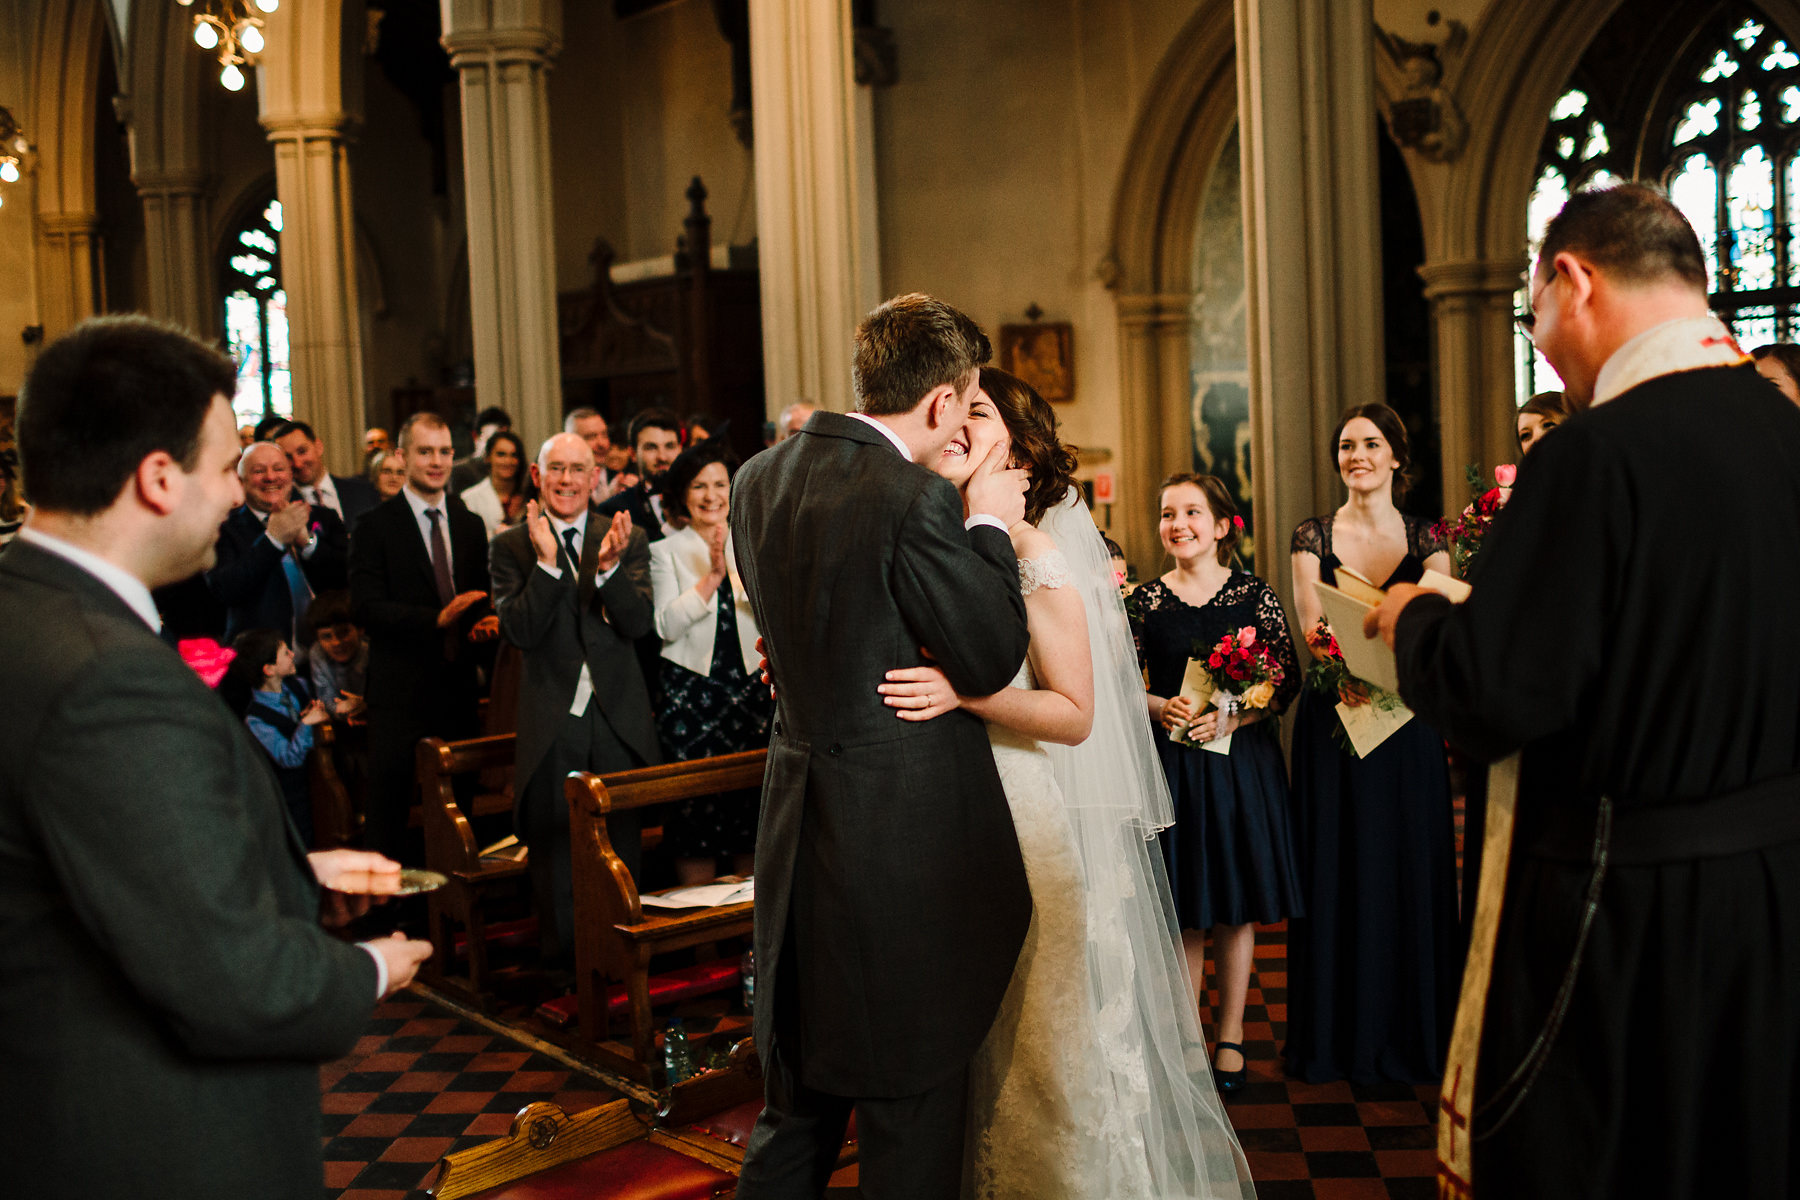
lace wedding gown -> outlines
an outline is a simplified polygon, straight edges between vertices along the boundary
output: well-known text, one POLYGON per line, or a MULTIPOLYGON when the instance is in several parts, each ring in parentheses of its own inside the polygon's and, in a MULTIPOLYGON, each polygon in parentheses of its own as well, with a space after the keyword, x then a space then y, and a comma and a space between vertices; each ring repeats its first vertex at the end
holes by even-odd
MULTIPOLYGON (((1075 569, 1061 548, 1019 563, 1022 591, 1075 586, 1084 594, 1099 677, 1112 666, 1124 682, 1096 683, 1096 727, 1082 750, 1048 746, 991 722, 988 727, 996 766, 1016 827, 1033 903, 1033 917, 994 1025, 971 1063, 969 1152, 964 1193, 979 1200, 1149 1200, 1254 1196, 1246 1163, 1212 1084, 1185 972, 1175 950, 1168 887, 1152 828, 1166 823, 1167 795, 1121 804, 1138 787, 1159 784, 1122 606, 1091 519, 1057 537, 1058 546, 1071 545, 1075 569), (1070 763, 1085 754, 1085 770, 1070 763)), ((1035 688, 1028 658, 1011 686, 1035 688)))
MULTIPOLYGON (((1058 1197, 1150 1196, 1150 1181, 1142 1146, 1131 1148, 1100 1043, 1102 1014, 1095 1011, 1088 968, 1090 917, 1083 869, 1066 808, 1045 748, 1034 740, 990 722, 988 728, 997 770, 1014 819, 1033 903, 1031 923, 994 1026, 972 1062, 970 1093, 974 1140, 972 1192, 982 1199, 1012 1196, 1051 1200, 1058 1197), (1108 1186, 1114 1175, 1123 1175, 1124 1191, 1108 1186)), ((1060 550, 1019 563, 1022 589, 1027 596, 1040 587, 1067 587, 1070 572, 1060 550)), ((1027 658, 1011 686, 1030 689, 1036 685, 1027 658)))

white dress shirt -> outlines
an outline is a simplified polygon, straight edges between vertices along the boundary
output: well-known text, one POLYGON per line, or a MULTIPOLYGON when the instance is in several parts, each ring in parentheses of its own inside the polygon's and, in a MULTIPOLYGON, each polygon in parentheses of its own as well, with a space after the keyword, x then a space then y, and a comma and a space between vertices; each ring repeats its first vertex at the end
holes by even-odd
POLYGON ((321 471, 318 483, 309 486, 303 485, 297 486, 297 490, 308 503, 317 506, 321 505, 333 511, 340 519, 344 519, 344 512, 334 482, 328 472, 321 471))
POLYGON ((412 510, 428 556, 431 548, 431 522, 425 511, 429 508, 437 509, 444 540, 447 565, 454 581, 454 552, 448 524, 447 491, 440 494, 435 503, 425 501, 408 483, 401 491, 412 510))
POLYGON ((18 540, 32 544, 73 564, 100 580, 134 611, 154 632, 161 632, 162 622, 149 589, 141 580, 124 569, 92 552, 40 531, 28 523, 18 532, 18 540))
MULTIPOLYGON (((881 432, 906 461, 914 461, 911 451, 897 433, 884 423, 862 413, 854 412, 846 414, 852 419, 860 421, 881 432)), ((1005 533, 1009 533, 1007 525, 994 515, 982 513, 973 513, 965 521, 965 530, 971 530, 978 525, 988 525, 1005 533)))

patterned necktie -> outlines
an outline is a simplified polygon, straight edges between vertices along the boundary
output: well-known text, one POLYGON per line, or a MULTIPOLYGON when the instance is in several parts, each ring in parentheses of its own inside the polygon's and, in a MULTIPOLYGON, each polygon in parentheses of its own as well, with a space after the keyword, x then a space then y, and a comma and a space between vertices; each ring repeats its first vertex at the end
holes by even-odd
POLYGON ((579 575, 580 549, 576 540, 576 531, 573 526, 563 529, 562 536, 568 554, 569 560, 576 574, 579 575))
POLYGON ((429 544, 431 562, 441 603, 447 605, 454 598, 455 592, 449 562, 449 557, 442 526, 442 514, 437 508, 429 508, 425 510, 430 523, 429 544))

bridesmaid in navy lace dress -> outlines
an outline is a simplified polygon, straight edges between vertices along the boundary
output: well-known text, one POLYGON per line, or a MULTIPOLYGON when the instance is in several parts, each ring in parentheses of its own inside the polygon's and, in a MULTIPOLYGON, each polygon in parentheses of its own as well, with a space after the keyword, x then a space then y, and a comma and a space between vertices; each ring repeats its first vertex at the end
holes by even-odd
POLYGON ((1177 567, 1131 593, 1126 606, 1148 681, 1149 716, 1160 726, 1156 742, 1173 799, 1175 822, 1162 836, 1175 907, 1196 988, 1203 986, 1203 930, 1212 929, 1220 992, 1214 1079, 1223 1093, 1244 1086, 1243 1015, 1254 950, 1255 923, 1275 923, 1302 911, 1289 812, 1288 784, 1275 719, 1299 690, 1301 676, 1285 614, 1276 593, 1263 579, 1228 566, 1243 527, 1228 489, 1215 477, 1179 473, 1164 481, 1160 495, 1159 537, 1177 567), (1283 678, 1269 707, 1220 720, 1215 712, 1196 718, 1191 702, 1178 695, 1188 660, 1249 625, 1282 665, 1283 678), (1228 756, 1169 742, 1168 733, 1186 724, 1201 742, 1232 733, 1228 756))
MULTIPOLYGON (((1342 748, 1336 738, 1335 700, 1307 690, 1296 707, 1292 779, 1306 918, 1290 925, 1287 1071, 1312 1083, 1338 1079, 1433 1084, 1440 1080, 1460 979, 1459 941, 1452 802, 1442 736, 1416 717, 1363 759, 1342 748)), ((1312 629, 1322 615, 1312 581, 1334 582, 1338 566, 1348 566, 1380 585, 1417 581, 1427 567, 1448 574, 1449 557, 1423 520, 1401 514, 1394 502, 1410 459, 1405 427, 1391 408, 1376 403, 1352 409, 1341 419, 1333 445, 1349 499, 1335 513, 1302 522, 1291 541, 1296 608, 1305 629, 1312 629)))

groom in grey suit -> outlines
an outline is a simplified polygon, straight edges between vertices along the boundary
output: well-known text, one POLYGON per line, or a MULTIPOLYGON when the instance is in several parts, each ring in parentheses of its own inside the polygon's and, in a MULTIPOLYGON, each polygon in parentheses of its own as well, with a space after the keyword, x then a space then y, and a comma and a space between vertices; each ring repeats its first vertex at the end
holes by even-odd
POLYGON ((799 434, 748 461, 736 479, 730 519, 745 585, 779 690, 757 842, 755 1034, 766 1068, 766 1106, 749 1142, 738 1194, 744 1200, 821 1195, 853 1109, 857 1110, 862 1195, 876 1199, 953 1197, 961 1186, 968 1063, 994 1019, 1029 922, 1030 900, 1016 836, 982 721, 960 710, 926 723, 901 722, 877 692, 887 670, 934 660, 960 693, 986 695, 1008 686, 1027 652, 1026 617, 1007 526, 1023 517, 1024 472, 1007 469, 1004 443, 977 469, 964 498, 928 468, 963 427, 990 344, 971 319, 940 301, 915 293, 883 303, 856 330, 854 377, 859 413, 816 413, 799 434))

